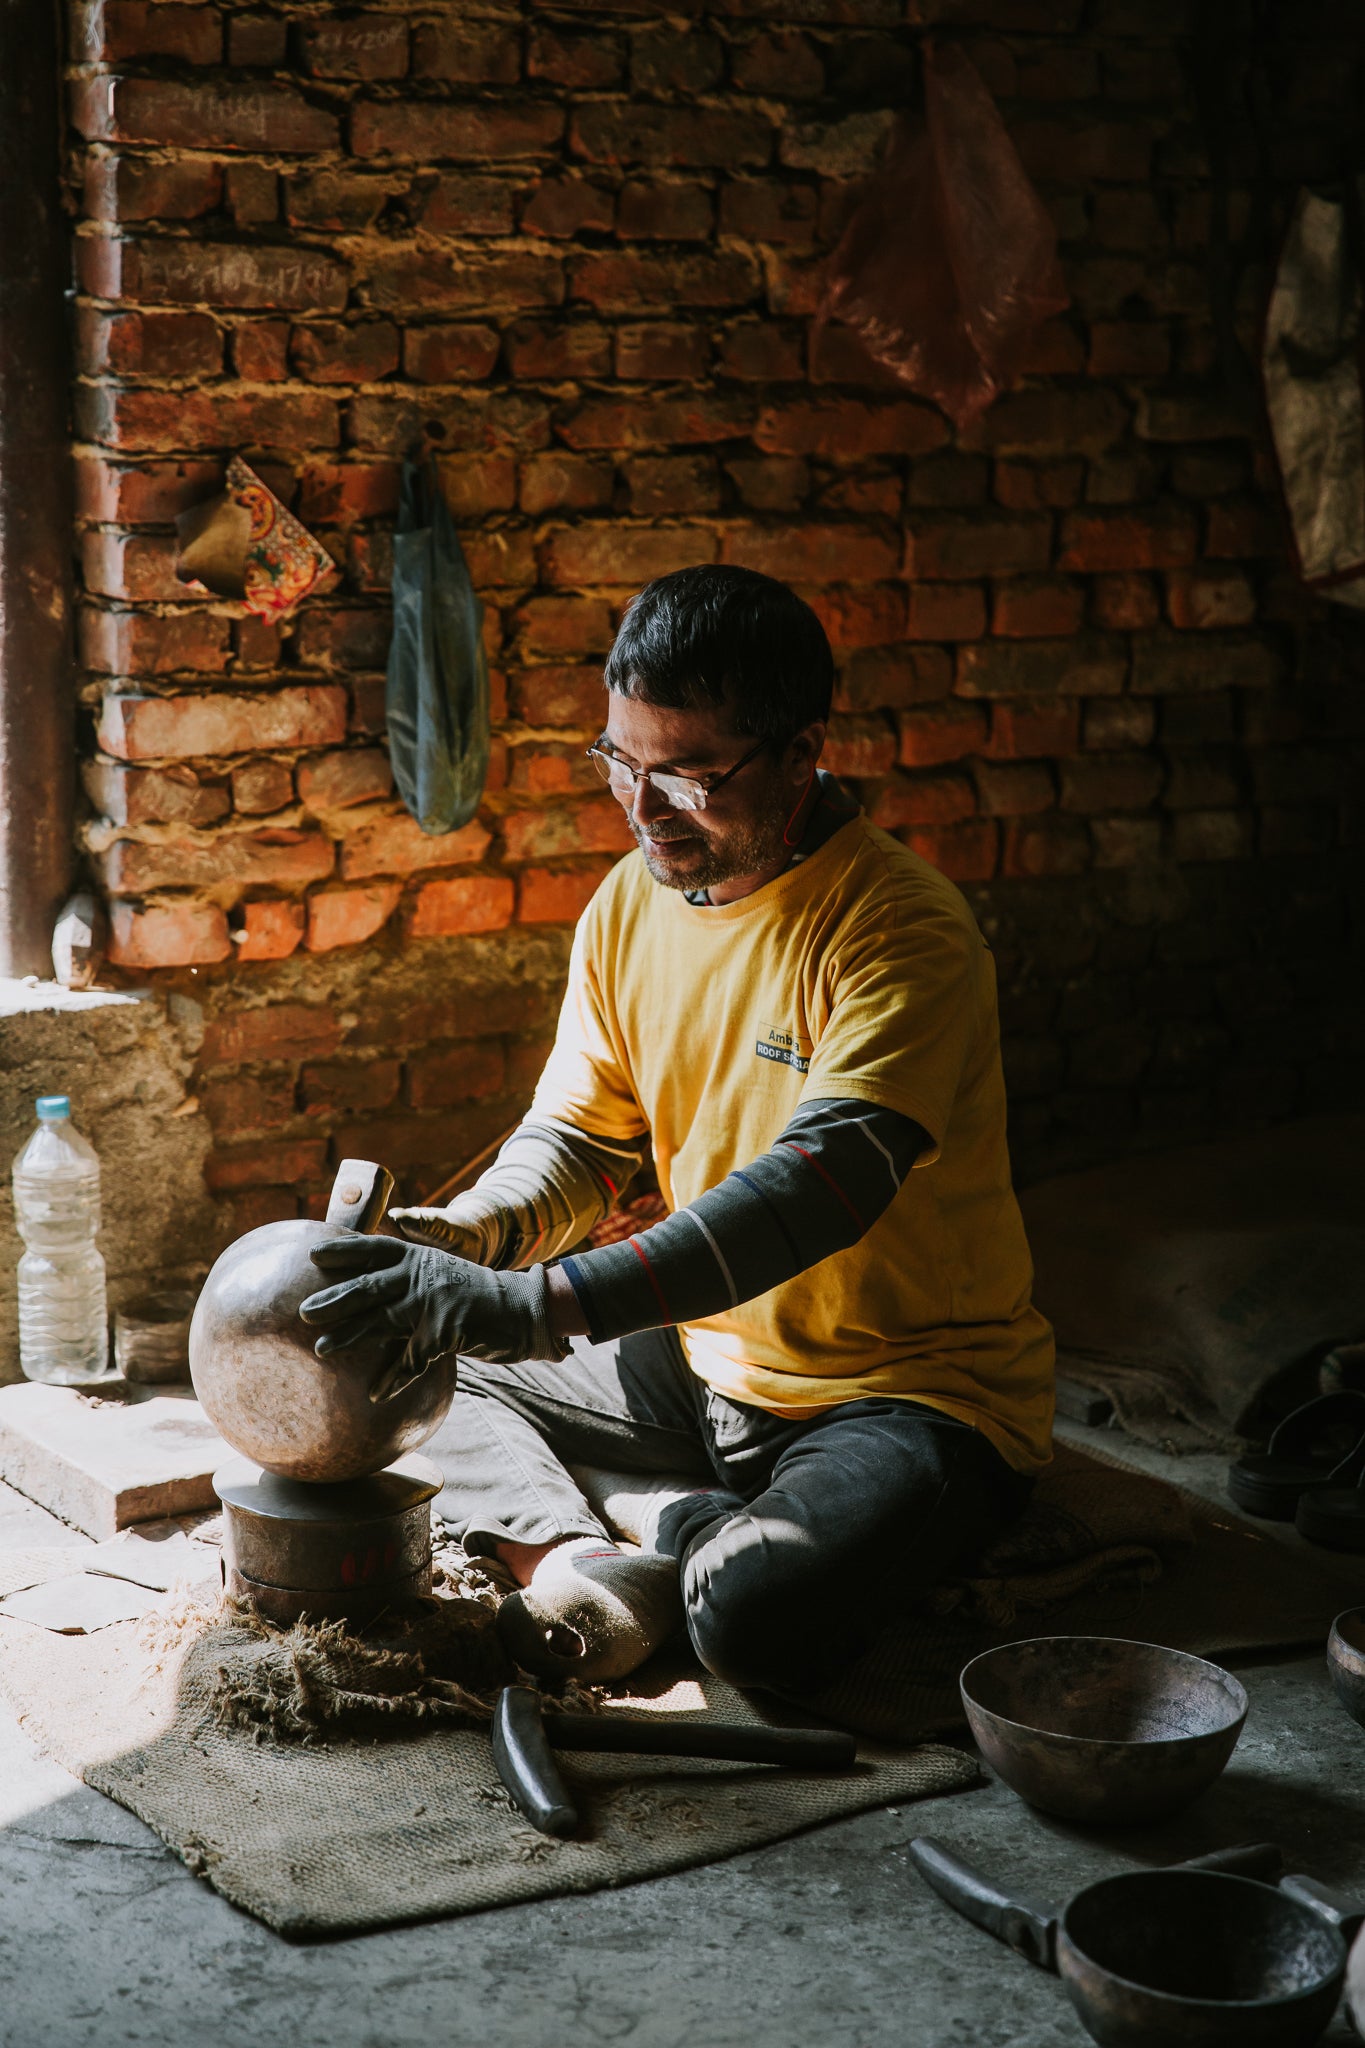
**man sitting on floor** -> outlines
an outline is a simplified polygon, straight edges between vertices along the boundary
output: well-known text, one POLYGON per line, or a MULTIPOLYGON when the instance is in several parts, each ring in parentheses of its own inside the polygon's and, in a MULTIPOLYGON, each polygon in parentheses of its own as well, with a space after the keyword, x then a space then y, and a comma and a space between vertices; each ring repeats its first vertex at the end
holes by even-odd
POLYGON ((818 766, 832 696, 833 657, 816 615, 780 582, 740 569, 692 568, 655 580, 632 602, 606 666, 607 727, 591 752, 639 844, 602 883, 578 926, 556 1042, 526 1119, 473 1189, 443 1208, 393 1211, 407 1239, 354 1237, 313 1251, 331 1284, 303 1304, 320 1353, 389 1336, 391 1386, 456 1351, 461 1381, 445 1432, 447 1492, 468 1551, 501 1558, 521 1587, 500 1609, 503 1640, 520 1665, 541 1675, 617 1678, 635 1667, 683 1621, 701 1662, 732 1682, 806 1697, 826 1686, 892 1616, 944 1575, 959 1573, 1018 1512, 1050 1446, 1052 1333, 1030 1301, 1031 1264, 1009 1174, 993 961, 960 892, 867 817, 818 766), (645 1493, 672 1474, 685 1484, 638 1502, 640 1548, 614 1543, 573 1474, 584 1465, 638 1474, 645 1493), (616 1202, 650 1145, 669 1216, 625 1243, 572 1251, 616 1202))

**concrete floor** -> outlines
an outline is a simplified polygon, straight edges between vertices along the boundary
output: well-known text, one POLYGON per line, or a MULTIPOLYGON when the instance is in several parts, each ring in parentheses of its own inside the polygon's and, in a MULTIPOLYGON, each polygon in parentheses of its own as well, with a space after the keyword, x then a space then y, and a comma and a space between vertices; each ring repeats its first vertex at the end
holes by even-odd
MULTIPOLYGON (((905 1855, 913 1835, 933 1832, 1002 1881, 1056 1902, 1089 1879, 1132 1864, 1176 1859, 1241 1840, 1276 1839, 1293 1867, 1365 1894, 1365 1736, 1337 1707, 1319 1655, 1238 1663, 1253 1705, 1230 1770, 1194 1808, 1161 1828, 1093 1838, 1029 1812, 998 1782, 936 1802, 875 1812, 702 1870, 584 1899, 563 1899, 313 1946, 290 1946, 234 1909, 194 1877, 134 1818, 35 1753, 11 1717, 0 1709, 0 2048, 184 2048, 257 2048, 278 2041, 319 2048, 395 2048, 430 2038, 449 2048, 562 2048, 572 2040, 655 2048, 1058 2048, 1085 2041, 1060 1984, 961 1923, 924 1889, 905 1855)), ((0 1544, 82 1540, 0 1487, 0 1544)), ((1185 1460, 1178 1476, 1217 1496, 1220 1462, 1185 1460)), ((1162 1462, 1109 1435, 1096 1441, 1159 1470, 1162 1462)), ((1325 2040, 1353 2039, 1343 2012, 1325 2040)))

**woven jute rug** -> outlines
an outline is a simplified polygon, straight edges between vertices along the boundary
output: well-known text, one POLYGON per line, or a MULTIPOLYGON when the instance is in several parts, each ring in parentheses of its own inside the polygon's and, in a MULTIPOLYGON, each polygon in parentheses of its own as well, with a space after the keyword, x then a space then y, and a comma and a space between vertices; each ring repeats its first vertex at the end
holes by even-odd
MULTIPOLYGON (((983 1558, 974 1579, 941 1589, 930 1609, 905 1617, 811 1710, 862 1735, 856 1771, 830 1777, 715 1763, 584 1755, 563 1759, 586 1823, 580 1841, 539 1836, 511 1806, 495 1774, 485 1720, 492 1679, 472 1638, 448 1669, 420 1643, 383 1655, 335 1631, 272 1632, 213 1606, 205 1592, 172 1594, 146 1618, 65 1637, 0 1617, 0 1686, 33 1737, 65 1766, 129 1808, 225 1897, 291 1938, 343 1932, 612 1886, 701 1864, 861 1810, 963 1789, 978 1780, 972 1757, 924 1738, 958 1726, 957 1673, 970 1656, 995 1643, 1046 1633, 1122 1634, 1211 1654, 1321 1643, 1334 1612, 1365 1599, 1365 1566, 1288 1548, 1179 1489, 1072 1451, 1062 1451, 1022 1521, 983 1558)), ((763 1719, 756 1705, 695 1667, 649 1672, 605 1704, 607 1711, 745 1721, 763 1719)), ((70 1550, 0 1556, 0 1593, 71 1571, 70 1550)))

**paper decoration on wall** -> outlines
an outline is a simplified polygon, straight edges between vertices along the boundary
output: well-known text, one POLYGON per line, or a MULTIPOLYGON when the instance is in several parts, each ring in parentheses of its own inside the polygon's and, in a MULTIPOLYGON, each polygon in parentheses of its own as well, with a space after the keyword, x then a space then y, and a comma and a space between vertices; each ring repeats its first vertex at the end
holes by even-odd
POLYGON ((1261 366, 1272 441, 1292 537, 1295 566, 1303 581, 1323 598, 1365 609, 1365 395, 1362 388, 1362 352, 1365 336, 1365 179, 1349 186, 1298 193, 1267 309, 1261 366))
POLYGON ((966 55, 952 44, 936 50, 927 37, 923 46, 924 110, 898 116, 881 170, 872 179, 831 259, 821 318, 836 317, 852 327, 876 360, 944 410, 961 428, 980 415, 1010 380, 1034 329, 1070 303, 1058 264, 1054 226, 1022 165, 989 92, 966 55))
POLYGON ((179 545, 174 568, 179 580, 202 593, 241 600, 249 612, 273 621, 293 610, 305 597, 318 594, 336 582, 338 572, 326 550, 238 455, 228 462, 225 488, 213 498, 184 513, 175 521, 179 545))

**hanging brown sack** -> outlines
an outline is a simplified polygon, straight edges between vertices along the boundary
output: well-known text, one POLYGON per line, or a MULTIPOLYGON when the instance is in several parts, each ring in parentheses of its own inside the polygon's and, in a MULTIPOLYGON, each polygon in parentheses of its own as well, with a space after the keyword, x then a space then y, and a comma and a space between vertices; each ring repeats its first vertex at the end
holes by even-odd
POLYGON ((874 358, 940 407, 961 427, 982 413, 1011 378, 1035 327, 1070 303, 1059 268, 1053 223, 1027 176, 988 90, 967 56, 952 44, 936 50, 927 37, 923 49, 924 110, 899 115, 882 168, 873 178, 831 259, 821 318, 837 317, 855 329, 874 358))

